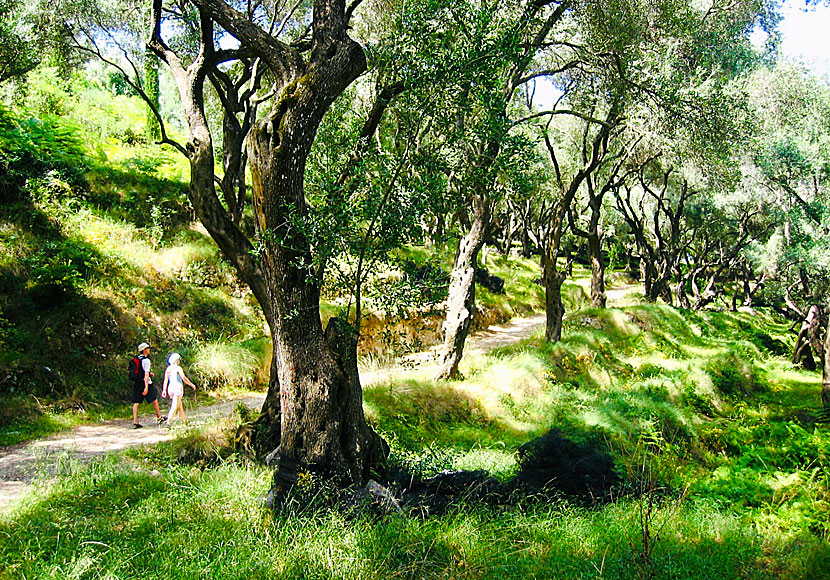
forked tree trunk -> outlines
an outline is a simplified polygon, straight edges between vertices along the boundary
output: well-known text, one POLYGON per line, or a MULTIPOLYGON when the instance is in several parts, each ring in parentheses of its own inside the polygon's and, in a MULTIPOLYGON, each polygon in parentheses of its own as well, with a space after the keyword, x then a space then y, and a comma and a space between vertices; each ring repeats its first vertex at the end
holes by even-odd
POLYGON ((274 422, 266 422, 269 444, 279 443, 274 480, 269 497, 274 504, 295 481, 299 469, 315 470, 342 483, 362 483, 388 449, 366 424, 362 408, 362 395, 356 365, 356 338, 337 323, 324 335, 320 319, 318 278, 314 276, 311 246, 299 226, 308 215, 303 186, 306 161, 320 123, 331 104, 367 66, 362 48, 347 35, 348 21, 344 0, 314 0, 311 53, 307 61, 291 46, 281 43, 223 0, 192 0, 198 6, 202 48, 188 68, 162 40, 162 1, 154 0, 151 49, 168 64, 176 81, 189 130, 186 152, 191 162, 191 200, 198 217, 256 295, 271 328, 275 360, 263 412, 274 422), (256 251, 221 204, 216 193, 213 144, 204 109, 203 85, 214 55, 214 19, 235 36, 245 48, 256 53, 271 70, 279 87, 277 100, 270 112, 252 129, 248 141, 253 207, 261 246, 256 251))
POLYGON ((675 274, 674 294, 676 299, 676 306, 687 310, 693 307, 686 291, 687 278, 683 276, 682 272, 677 271, 675 274))
POLYGON ((337 479, 344 484, 363 482, 380 457, 371 453, 381 448, 380 438, 366 425, 362 407, 362 392, 356 368, 356 337, 341 323, 333 321, 324 335, 320 317, 320 286, 308 266, 313 263, 310 243, 293 223, 306 217, 303 182, 306 159, 314 138, 314 132, 290 130, 302 121, 315 130, 327 109, 326 98, 310 94, 299 84, 286 97, 286 108, 278 107, 276 116, 267 118, 255 127, 248 140, 254 210, 258 231, 267 233, 261 260, 275 313, 274 354, 277 358, 280 393, 280 444, 275 459, 276 470, 271 495, 276 498, 296 481, 298 469, 308 469, 337 479))
POLYGON ((816 340, 819 331, 820 319, 820 308, 815 304, 810 307, 801 327, 795 343, 792 359, 793 364, 801 364, 807 370, 816 370, 816 363, 813 352, 816 340))
POLYGON ((435 378, 439 380, 455 379, 461 376, 458 367, 462 357, 464 345, 475 313, 475 268, 479 252, 484 242, 484 236, 489 220, 489 209, 487 201, 483 196, 476 194, 473 200, 473 218, 469 233, 459 241, 459 248, 451 275, 451 280, 448 294, 446 319, 443 324, 444 341, 435 378))

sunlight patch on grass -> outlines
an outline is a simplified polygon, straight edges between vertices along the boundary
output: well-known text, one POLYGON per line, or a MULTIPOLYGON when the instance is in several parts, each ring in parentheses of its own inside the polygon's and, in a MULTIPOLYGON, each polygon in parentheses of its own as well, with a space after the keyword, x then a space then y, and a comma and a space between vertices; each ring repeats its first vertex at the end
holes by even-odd
POLYGON ((70 229, 82 236, 85 241, 93 245, 104 255, 108 257, 125 261, 135 268, 142 269, 146 267, 148 256, 154 255, 154 251, 150 245, 140 239, 137 229, 131 224, 97 214, 89 210, 85 209, 67 218, 67 224, 70 229))
POLYGON ((218 341, 201 343, 196 347, 192 356, 193 360, 192 367, 202 379, 212 386, 243 387, 253 386, 262 375, 263 362, 260 355, 241 345, 218 341))
POLYGON ((453 462, 453 469, 472 470, 483 469, 500 478, 507 478, 515 472, 517 465, 515 450, 509 447, 504 442, 496 442, 490 447, 486 448, 478 446, 456 457, 453 462))
POLYGON ((215 258, 217 254, 216 247, 206 243, 202 244, 189 243, 187 244, 174 246, 169 248, 163 248, 149 256, 148 262, 156 271, 169 276, 177 274, 190 263, 215 258))

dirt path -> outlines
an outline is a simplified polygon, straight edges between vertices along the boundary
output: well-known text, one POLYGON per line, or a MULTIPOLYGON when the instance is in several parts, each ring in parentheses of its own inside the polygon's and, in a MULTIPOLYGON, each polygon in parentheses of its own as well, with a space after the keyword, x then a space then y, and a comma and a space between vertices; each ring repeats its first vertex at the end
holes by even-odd
MULTIPOLYGON (((178 419, 174 421, 173 430, 157 425, 150 407, 144 404, 140 420, 146 427, 138 430, 131 429, 131 418, 80 426, 64 433, 38 440, 0 449, 0 512, 11 505, 13 501, 22 496, 35 479, 52 477, 58 469, 62 458, 72 458, 84 461, 107 453, 145 444, 152 444, 173 439, 177 436, 178 419)), ((495 325, 469 338, 464 353, 483 353, 512 344, 531 335, 545 323, 545 314, 538 314, 528 317, 516 318, 502 325, 495 325)), ((226 416, 240 402, 257 409, 265 399, 263 394, 197 408, 186 408, 189 424, 197 425, 226 416)), ((407 356, 395 366, 361 373, 362 384, 366 385, 388 375, 409 372, 414 364, 422 368, 434 365, 438 346, 429 350, 407 356)), ((626 285, 608 290, 608 306, 617 306, 627 301, 627 296, 640 286, 626 285)))
MULTIPOLYGON (((158 426, 151 407, 145 403, 140 410, 144 412, 138 419, 145 427, 137 430, 132 428, 132 419, 116 420, 81 426, 50 437, 0 449, 0 511, 24 493, 34 479, 53 476, 59 468, 62 460, 73 458, 83 461, 111 452, 135 446, 170 440, 176 437, 180 423, 177 417, 171 430, 164 426, 158 426)), ((186 412, 189 424, 197 425, 228 415, 240 402, 252 407, 260 405, 264 399, 263 394, 196 408, 188 408, 186 399, 186 412)))

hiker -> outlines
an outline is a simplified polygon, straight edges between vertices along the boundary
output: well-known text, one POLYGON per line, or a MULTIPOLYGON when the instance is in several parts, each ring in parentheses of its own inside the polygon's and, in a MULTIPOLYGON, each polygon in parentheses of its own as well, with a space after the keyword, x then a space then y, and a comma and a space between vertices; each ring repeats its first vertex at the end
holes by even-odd
POLYGON ((182 423, 186 424, 186 418, 184 413, 182 401, 183 397, 183 384, 189 385, 195 392, 196 386, 186 377, 180 364, 181 356, 177 353, 172 353, 168 358, 168 366, 164 375, 162 391, 162 397, 165 398, 169 395, 171 399, 171 404, 167 420, 168 427, 169 426, 177 410, 182 423))
POLYGON ((133 379, 133 393, 132 397, 133 409, 133 428, 136 429, 144 427, 138 421, 138 412, 139 404, 143 401, 153 404, 158 424, 161 425, 166 419, 161 416, 159 407, 157 390, 152 382, 153 373, 150 372, 151 366, 149 355, 151 347, 148 343, 142 342, 138 347, 138 356, 131 361, 130 370, 130 378, 133 379))

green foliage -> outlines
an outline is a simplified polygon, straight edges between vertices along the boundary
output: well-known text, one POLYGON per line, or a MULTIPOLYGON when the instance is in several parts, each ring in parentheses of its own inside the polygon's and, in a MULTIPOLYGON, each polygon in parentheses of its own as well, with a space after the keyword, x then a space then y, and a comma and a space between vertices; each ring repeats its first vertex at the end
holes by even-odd
POLYGON ((22 24, 17 5, 14 0, 3 0, 0 4, 0 84, 13 79, 22 77, 37 65, 38 60, 30 39, 26 38, 21 32, 22 24))
MULTIPOLYGON (((28 179, 39 179, 45 177, 49 171, 55 171, 55 175, 75 183, 79 181, 83 172, 88 166, 88 161, 83 147, 77 135, 75 127, 57 118, 48 117, 40 119, 19 119, 8 109, 0 105, 0 199, 7 201, 20 199, 24 186, 28 179)), ((48 183, 35 188, 48 187, 48 183)))
POLYGON ((97 253, 91 246, 70 240, 63 242, 48 242, 24 260, 24 266, 28 267, 30 276, 27 286, 34 301, 44 306, 54 304, 53 300, 59 296, 73 296, 85 281, 97 270, 98 258, 97 253))

